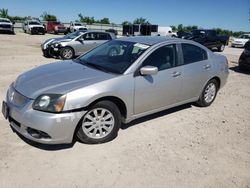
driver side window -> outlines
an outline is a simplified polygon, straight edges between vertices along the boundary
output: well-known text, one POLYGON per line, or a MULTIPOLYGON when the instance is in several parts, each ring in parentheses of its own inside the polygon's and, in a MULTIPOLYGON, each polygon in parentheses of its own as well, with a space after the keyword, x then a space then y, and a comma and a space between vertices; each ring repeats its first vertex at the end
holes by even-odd
POLYGON ((87 33, 82 36, 83 39, 88 41, 89 40, 95 40, 95 38, 94 33, 87 33))
POLYGON ((172 45, 167 45, 159 48, 157 49, 147 57, 147 58, 143 63, 142 65, 145 66, 152 66, 157 67, 159 71, 171 68, 177 66, 177 58, 176 45, 174 44, 170 44, 172 45))

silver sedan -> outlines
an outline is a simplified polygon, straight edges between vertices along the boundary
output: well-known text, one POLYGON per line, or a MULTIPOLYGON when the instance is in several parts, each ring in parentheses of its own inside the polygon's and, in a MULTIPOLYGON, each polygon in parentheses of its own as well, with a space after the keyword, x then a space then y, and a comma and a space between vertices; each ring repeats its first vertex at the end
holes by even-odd
POLYGON ((108 41, 116 38, 114 34, 106 32, 98 31, 86 31, 80 30, 73 33, 71 33, 63 37, 57 38, 53 38, 46 41, 41 45, 42 50, 45 57, 60 57, 63 59, 71 59, 77 56, 81 55, 85 52, 99 45, 108 41))
POLYGON ((109 141, 115 138, 122 123, 127 123, 137 118, 154 113, 183 104, 193 102, 205 107, 211 105, 215 99, 218 90, 225 85, 228 75, 228 62, 224 56, 213 53, 205 47, 195 42, 183 39, 160 37, 128 37, 110 41, 101 45, 76 59, 40 66, 21 75, 12 83, 7 93, 6 99, 3 103, 3 114, 13 128, 28 139, 38 142, 51 144, 62 143, 70 143, 74 137, 85 143, 101 143, 109 141))

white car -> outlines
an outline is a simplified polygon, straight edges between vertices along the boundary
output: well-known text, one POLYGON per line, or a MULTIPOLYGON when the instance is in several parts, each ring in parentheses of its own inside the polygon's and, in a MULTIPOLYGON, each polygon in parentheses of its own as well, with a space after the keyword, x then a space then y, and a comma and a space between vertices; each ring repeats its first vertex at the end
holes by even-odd
POLYGON ((159 26, 158 29, 157 35, 160 36, 164 36, 177 37, 177 33, 173 32, 171 27, 165 27, 159 26))
POLYGON ((45 34, 45 27, 37 20, 26 20, 23 24, 23 30, 25 33, 36 34, 40 34, 38 33, 45 34))
POLYGON ((230 46, 235 47, 244 47, 246 42, 249 41, 250 37, 250 32, 249 34, 245 34, 241 35, 237 38, 233 38, 232 41, 232 45, 230 46))
POLYGON ((69 30, 70 32, 74 32, 79 30, 86 31, 87 30, 86 25, 85 27, 82 23, 78 22, 71 22, 70 25, 69 30))
POLYGON ((14 34, 14 24, 13 26, 14 22, 13 24, 9 19, 5 18, 0 18, 0 31, 3 32, 11 32, 9 33, 14 34))

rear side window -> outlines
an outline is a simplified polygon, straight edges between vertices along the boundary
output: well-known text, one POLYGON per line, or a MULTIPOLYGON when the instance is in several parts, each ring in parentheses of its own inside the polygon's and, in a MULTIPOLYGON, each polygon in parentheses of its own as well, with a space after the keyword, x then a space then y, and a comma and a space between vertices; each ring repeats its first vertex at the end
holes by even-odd
POLYGON ((103 33, 97 33, 97 40, 111 40, 111 38, 109 34, 103 33))
POLYGON ((182 48, 183 54, 184 64, 188 64, 200 61, 207 60, 208 56, 207 58, 207 52, 203 49, 195 45, 189 44, 182 44, 182 48))

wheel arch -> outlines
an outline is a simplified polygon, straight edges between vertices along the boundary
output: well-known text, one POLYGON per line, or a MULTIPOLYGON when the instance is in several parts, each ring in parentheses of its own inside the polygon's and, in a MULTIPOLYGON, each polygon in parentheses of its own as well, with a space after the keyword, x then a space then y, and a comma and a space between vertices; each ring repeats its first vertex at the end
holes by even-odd
POLYGON ((118 108, 121 114, 123 120, 126 119, 127 115, 127 108, 125 102, 121 99, 117 97, 113 96, 104 96, 106 97, 102 97, 95 100, 89 104, 86 108, 87 109, 91 106, 101 101, 108 101, 112 102, 117 105, 118 108))

